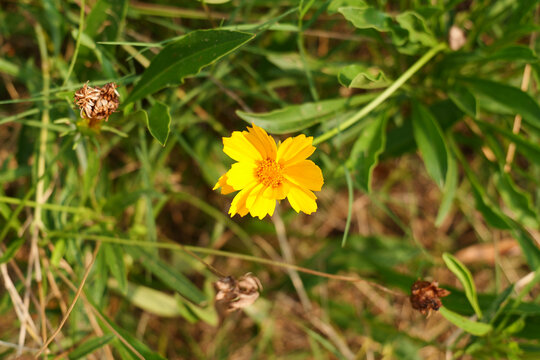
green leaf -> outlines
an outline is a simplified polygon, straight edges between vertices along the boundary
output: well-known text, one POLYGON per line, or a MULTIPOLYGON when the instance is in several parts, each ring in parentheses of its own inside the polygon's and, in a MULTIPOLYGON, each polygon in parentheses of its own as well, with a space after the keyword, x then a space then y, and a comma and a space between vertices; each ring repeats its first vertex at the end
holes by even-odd
POLYGON ((381 114, 377 119, 366 126, 362 131, 351 150, 348 165, 352 169, 357 170, 357 176, 358 182, 364 191, 371 192, 371 180, 373 171, 379 160, 379 156, 384 149, 386 142, 386 129, 387 117, 381 114))
POLYGON ((75 360, 83 357, 94 352, 95 351, 100 348, 107 344, 115 338, 114 334, 111 333, 100 337, 94 337, 88 340, 82 344, 77 346, 75 350, 68 355, 69 360, 75 360))
MULTIPOLYGON (((149 360, 165 360, 165 358, 149 349, 145 344, 138 340, 127 331, 121 328, 108 318, 95 304, 91 302, 92 307, 102 316, 98 317, 98 322, 100 322, 102 328, 106 333, 110 333, 111 331, 109 327, 113 328, 116 332, 138 352, 142 355, 144 359, 149 360), (107 325, 103 324, 103 321, 107 323, 107 325)), ((124 349, 136 359, 140 359, 132 350, 121 341, 118 341, 122 349, 124 349)), ((116 342, 112 343, 115 344, 116 342)))
POLYGON ((363 8, 361 7, 366 7, 369 5, 363 0, 332 0, 328 6, 327 11, 330 14, 334 14, 338 12, 339 8, 346 7, 356 7, 363 8))
POLYGON ((155 102, 149 112, 147 126, 150 132, 155 139, 164 147, 168 138, 170 131, 171 116, 170 115, 168 106, 160 102, 155 102))
POLYGON ((524 92, 518 88, 492 81, 474 78, 463 78, 462 81, 469 86, 470 90, 478 96, 485 98, 490 103, 483 103, 491 108, 490 110, 499 112, 505 114, 521 114, 525 122, 533 126, 540 130, 540 107, 537 101, 531 97, 528 93, 524 92))
POLYGON ((499 60, 508 61, 522 61, 530 63, 538 61, 538 58, 532 49, 526 46, 520 45, 516 45, 514 46, 510 46, 503 48, 483 57, 483 61, 499 60))
POLYGON ((529 141, 522 136, 524 135, 515 134, 511 131, 492 124, 487 122, 476 120, 476 123, 485 131, 495 131, 502 135, 512 142, 516 144, 517 151, 521 153, 531 162, 540 165, 540 147, 537 143, 529 141))
POLYGON ((451 209, 455 195, 458 185, 458 171, 457 162, 453 154, 448 150, 448 156, 447 160, 448 166, 444 186, 442 190, 443 195, 435 223, 436 226, 440 226, 448 214, 451 209))
POLYGON ((122 247, 117 244, 108 244, 104 243, 103 246, 104 253, 107 266, 110 272, 117 282, 119 291, 125 295, 128 289, 127 284, 127 274, 125 264, 123 258, 123 254, 122 247))
POLYGON ((442 257, 445 262, 447 266, 456 276, 463 286, 465 291, 466 296, 469 302, 473 308, 478 318, 482 319, 482 313, 478 303, 476 288, 470 272, 459 260, 452 255, 448 253, 443 253, 442 257))
POLYGON ((425 164, 428 173, 439 187, 443 187, 448 169, 448 155, 447 146, 444 139, 442 131, 438 123, 429 111, 424 106, 417 102, 413 102, 412 120, 413 126, 413 134, 425 164))
POLYGON ((437 41, 426 25, 425 21, 422 16, 417 13, 413 11, 406 11, 396 16, 396 20, 399 25, 408 32, 408 40, 413 43, 418 43, 423 45, 427 47, 432 47, 436 45, 437 41))
POLYGON ((20 238, 16 240, 12 242, 11 242, 4 252, 0 257, 0 264, 4 264, 10 260, 15 256, 17 252, 24 243, 24 238, 20 238))
POLYGON ((440 307, 439 311, 446 319, 458 327, 469 333, 480 337, 484 336, 493 330, 492 326, 489 324, 473 321, 458 314, 450 310, 445 307, 440 307))
POLYGON ((461 86, 456 86, 454 89, 450 90, 448 94, 449 98, 453 101, 456 106, 465 113, 473 118, 477 118, 477 104, 475 96, 469 91, 467 87, 461 86))
POLYGON ((338 76, 339 83, 345 86, 351 88, 373 89, 387 87, 391 82, 386 77, 382 70, 357 64, 353 64, 345 67, 340 72, 338 76))
POLYGON ((240 47, 252 39, 254 35, 237 31, 219 30, 196 30, 167 45, 152 60, 149 67, 145 70, 140 80, 133 89, 124 104, 136 101, 165 87, 182 83, 185 77, 196 75, 202 68, 211 64, 240 47))
POLYGON ((269 112, 265 113, 248 113, 241 111, 235 112, 240 118, 249 123, 253 123, 271 133, 276 134, 281 134, 299 131, 337 115, 351 108, 368 102, 379 94, 375 93, 373 94, 364 94, 346 98, 334 99, 311 103, 306 103, 299 105, 293 105, 269 112))
POLYGON ((196 304, 200 304, 206 300, 206 296, 182 274, 178 271, 174 271, 170 266, 160 259, 152 255, 148 252, 138 247, 128 247, 127 250, 133 256, 139 259, 142 265, 173 290, 196 304))
MULTIPOLYGON (((128 283, 127 286, 127 290, 124 294, 127 300, 136 306, 148 312, 161 317, 176 317, 181 315, 178 303, 174 296, 165 293, 145 286, 128 283)), ((120 291, 118 281, 113 279, 109 279, 108 285, 111 289, 120 291)))
POLYGON ((338 9, 341 14, 357 28, 362 29, 368 29, 372 28, 378 31, 385 32, 392 30, 392 18, 387 14, 372 7, 343 7, 338 9))
POLYGON ((518 188, 508 173, 501 172, 494 175, 495 182, 497 189, 505 203, 514 214, 515 215, 515 219, 526 226, 537 229, 539 226, 538 215, 533 206, 530 194, 518 188))

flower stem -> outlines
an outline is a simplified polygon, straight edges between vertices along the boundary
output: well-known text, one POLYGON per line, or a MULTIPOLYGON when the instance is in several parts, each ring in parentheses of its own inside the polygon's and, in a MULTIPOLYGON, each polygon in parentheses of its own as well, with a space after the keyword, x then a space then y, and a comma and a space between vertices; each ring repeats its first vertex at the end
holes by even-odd
POLYGON ((396 91, 415 73, 440 51, 446 48, 446 43, 441 43, 432 48, 426 53, 406 71, 390 86, 377 97, 374 99, 353 116, 334 128, 319 136, 314 139, 313 145, 317 145, 329 139, 344 130, 352 126, 382 103, 396 91))

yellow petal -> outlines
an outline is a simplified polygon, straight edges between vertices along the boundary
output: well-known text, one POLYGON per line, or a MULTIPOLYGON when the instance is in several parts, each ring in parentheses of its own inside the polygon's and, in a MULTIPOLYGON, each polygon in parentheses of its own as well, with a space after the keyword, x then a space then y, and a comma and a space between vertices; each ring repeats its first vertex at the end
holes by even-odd
POLYGON ((257 182, 255 175, 256 164, 252 162, 239 162, 234 164, 233 164, 227 174, 227 184, 231 186, 235 190, 240 190, 244 188, 249 184, 257 182))
POLYGON ((310 190, 306 190, 296 186, 292 185, 287 198, 295 211, 298 212, 302 211, 307 214, 311 214, 317 210, 316 197, 310 190))
POLYGON ((257 218, 262 219, 268 214, 273 215, 275 209, 276 203, 276 199, 268 199, 263 196, 265 188, 261 183, 250 193, 246 202, 246 206, 249 210, 250 215, 257 218))
POLYGON ((229 211, 230 216, 233 217, 237 212, 241 216, 245 216, 248 212, 246 205, 246 201, 251 192, 255 186, 248 186, 240 191, 234 198, 231 204, 229 211))
POLYGON ((301 187, 307 189, 316 191, 320 191, 324 181, 322 173, 319 167, 314 163, 310 160, 303 160, 293 165, 288 166, 283 169, 283 174, 288 181, 301 187))
POLYGON ((243 132, 244 136, 255 146, 262 157, 264 159, 270 158, 276 160, 276 155, 277 149, 276 144, 273 138, 267 134, 265 130, 259 127, 252 123, 252 128, 248 128, 248 132, 243 132))
POLYGON ((277 200, 281 200, 285 198, 289 192, 290 186, 289 182, 284 181, 280 186, 276 187, 270 186, 265 189, 263 195, 265 198, 277 200))
POLYGON ((227 184, 228 174, 228 172, 227 172, 219 178, 213 189, 214 190, 221 188, 221 194, 228 194, 234 192, 235 190, 234 188, 227 184))
POLYGON ((223 140, 224 147, 223 150, 228 156, 237 161, 242 162, 253 162, 257 160, 262 160, 262 156, 256 147, 246 138, 244 133, 236 131, 232 133, 231 137, 224 137, 223 140))
POLYGON ((295 163, 306 159, 315 151, 315 147, 312 145, 313 137, 306 137, 303 133, 293 138, 288 138, 282 143, 280 145, 277 151, 277 161, 285 166, 291 165, 295 163))

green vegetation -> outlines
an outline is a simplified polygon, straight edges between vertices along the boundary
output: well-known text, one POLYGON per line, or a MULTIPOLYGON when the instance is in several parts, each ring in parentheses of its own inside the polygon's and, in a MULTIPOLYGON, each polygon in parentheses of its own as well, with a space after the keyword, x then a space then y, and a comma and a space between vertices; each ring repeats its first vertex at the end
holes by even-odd
POLYGON ((443 359, 540 359, 540 80, 539 1, 423 0, 195 0, 173 1, 81 0, 1 1, 0 31, 0 359, 27 355, 47 359, 443 359), (279 141, 302 134, 312 137, 316 150, 310 158, 323 170, 324 186, 317 194, 317 211, 310 215, 296 213, 286 200, 279 203, 273 217, 227 216, 233 196, 211 190, 233 162, 223 151, 222 138, 257 124, 279 141), (417 297, 414 310, 409 299, 412 284, 420 278, 452 292, 443 298, 417 297), (103 118, 84 119, 73 98, 77 91, 96 114, 103 105, 103 118))

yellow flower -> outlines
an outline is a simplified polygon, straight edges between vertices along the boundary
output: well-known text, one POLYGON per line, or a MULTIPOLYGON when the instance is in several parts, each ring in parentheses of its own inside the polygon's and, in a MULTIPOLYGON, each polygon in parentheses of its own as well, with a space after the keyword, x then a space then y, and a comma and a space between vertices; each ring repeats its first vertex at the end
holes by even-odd
POLYGON ((264 218, 268 214, 273 215, 277 200, 287 199, 296 212, 302 211, 308 215, 317 210, 316 197, 313 191, 320 191, 324 181, 320 168, 311 161, 306 159, 314 152, 315 148, 312 144, 313 138, 300 135, 293 138, 288 138, 277 146, 274 140, 262 129, 253 124, 247 131, 234 131, 231 137, 223 138, 224 152, 238 163, 233 164, 228 172, 219 178, 213 190, 220 188, 223 195, 236 191, 240 191, 233 200, 229 210, 230 217, 236 215, 245 216, 248 212, 254 217, 264 218))

